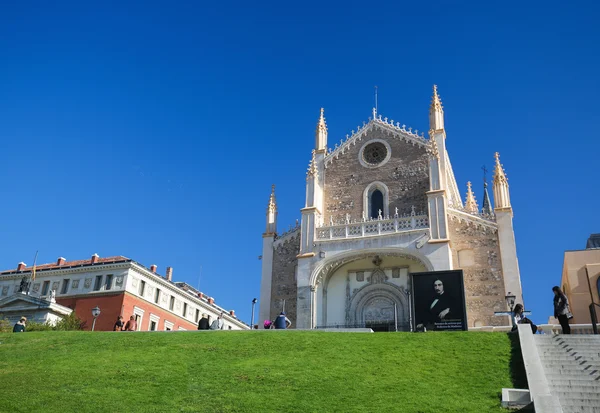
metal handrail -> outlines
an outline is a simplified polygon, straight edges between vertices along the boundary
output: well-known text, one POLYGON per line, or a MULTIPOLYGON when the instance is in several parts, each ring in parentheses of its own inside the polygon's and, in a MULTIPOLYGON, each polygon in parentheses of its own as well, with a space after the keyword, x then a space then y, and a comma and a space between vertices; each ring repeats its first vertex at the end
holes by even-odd
POLYGON ((597 323, 598 323, 596 311, 594 306, 596 306, 600 307, 600 304, 593 302, 589 305, 589 308, 593 333, 595 335, 599 334, 598 329, 597 323))

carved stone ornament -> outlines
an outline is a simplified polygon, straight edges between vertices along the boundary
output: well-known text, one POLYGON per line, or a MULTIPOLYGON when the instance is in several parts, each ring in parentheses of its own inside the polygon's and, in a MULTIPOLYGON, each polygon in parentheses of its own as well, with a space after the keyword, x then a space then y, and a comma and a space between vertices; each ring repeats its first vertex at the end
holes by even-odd
POLYGON ((117 286, 121 287, 123 284, 124 277, 122 276, 117 276, 116 279, 116 286, 117 286))
POLYGON ((4 286, 2 289, 2 296, 4 296, 8 295, 9 286, 4 286))
POLYGON ((72 282, 71 289, 75 289, 79 288, 79 286, 80 280, 73 280, 72 282))
POLYGON ((86 278, 84 282, 84 287, 85 289, 89 289, 91 286, 92 282, 92 278, 86 278))
POLYGON ((35 294, 36 293, 39 291, 40 287, 40 283, 35 283, 33 286, 32 290, 35 294))

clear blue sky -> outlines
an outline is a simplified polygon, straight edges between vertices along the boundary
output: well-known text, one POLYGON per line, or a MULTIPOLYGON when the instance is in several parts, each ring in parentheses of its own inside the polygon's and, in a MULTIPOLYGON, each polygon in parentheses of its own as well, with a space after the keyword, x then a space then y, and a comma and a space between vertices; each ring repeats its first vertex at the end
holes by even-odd
POLYGON ((0 5, 0 201, 1 269, 15 268, 19 260, 31 265, 37 249, 40 262, 52 262, 59 256, 77 260, 93 255, 125 255, 145 265, 174 266, 174 278, 196 285, 202 267, 201 289, 249 322, 252 297, 259 296, 261 243, 270 184, 276 183, 280 231, 296 221, 304 204, 305 176, 320 106, 325 107, 331 145, 370 116, 374 85, 379 86, 379 113, 420 130, 428 130, 428 109, 432 84, 437 83, 445 107, 448 148, 462 195, 466 192, 466 180, 474 181, 477 199, 481 201, 482 164, 492 168, 494 151, 499 151, 510 180, 518 253, 526 303, 540 324, 551 314, 552 286, 560 282, 564 249, 583 249, 589 233, 600 232, 598 177, 598 105, 600 64, 598 6, 592 2, 571 5, 565 2, 381 3, 272 2, 108 2, 92 5, 87 2, 34 3, 9 1, 0 5))

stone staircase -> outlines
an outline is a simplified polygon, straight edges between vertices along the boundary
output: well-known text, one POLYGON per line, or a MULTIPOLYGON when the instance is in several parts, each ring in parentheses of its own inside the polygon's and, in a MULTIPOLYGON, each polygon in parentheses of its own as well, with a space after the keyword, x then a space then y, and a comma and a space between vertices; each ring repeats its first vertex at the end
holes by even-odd
POLYGON ((551 393, 558 397, 563 413, 600 413, 600 335, 533 335, 534 339, 551 393))

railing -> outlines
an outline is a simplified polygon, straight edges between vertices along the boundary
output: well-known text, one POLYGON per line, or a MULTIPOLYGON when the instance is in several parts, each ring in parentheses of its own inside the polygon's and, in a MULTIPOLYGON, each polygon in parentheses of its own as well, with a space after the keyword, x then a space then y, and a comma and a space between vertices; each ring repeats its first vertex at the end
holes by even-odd
POLYGON ((429 227, 428 219, 428 215, 413 215, 411 216, 399 217, 384 219, 378 219, 360 222, 347 222, 343 224, 324 226, 318 227, 316 235, 317 240, 347 239, 352 238, 358 238, 382 235, 404 232, 417 229, 425 229, 429 227))
POLYGON ((600 304, 593 302, 589 305, 589 309, 591 318, 593 333, 595 335, 599 334, 598 329, 598 325, 597 315, 595 307, 596 306, 600 307, 600 304))

